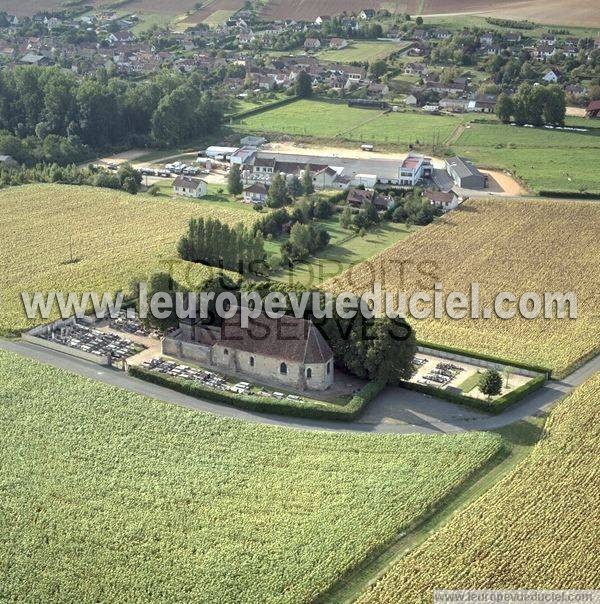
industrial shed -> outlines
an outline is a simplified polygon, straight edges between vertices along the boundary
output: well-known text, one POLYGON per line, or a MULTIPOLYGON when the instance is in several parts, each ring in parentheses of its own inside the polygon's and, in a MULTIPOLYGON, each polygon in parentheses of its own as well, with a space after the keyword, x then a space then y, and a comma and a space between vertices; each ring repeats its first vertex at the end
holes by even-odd
POLYGON ((446 170, 457 186, 466 189, 484 189, 486 185, 486 178, 472 163, 461 157, 456 156, 446 159, 446 170))

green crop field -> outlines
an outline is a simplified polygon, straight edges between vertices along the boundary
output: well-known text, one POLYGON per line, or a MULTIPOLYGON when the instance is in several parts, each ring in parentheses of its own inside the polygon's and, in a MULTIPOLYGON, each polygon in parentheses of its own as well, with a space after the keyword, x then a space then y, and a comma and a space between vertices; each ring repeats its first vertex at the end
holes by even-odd
POLYGON ((352 41, 347 47, 339 50, 334 50, 326 49, 318 52, 316 56, 321 60, 342 63, 365 62, 370 63, 379 59, 385 59, 392 53, 406 47, 406 44, 398 44, 394 42, 378 41, 352 41))
POLYGON ((503 441, 497 435, 473 433, 450 436, 396 436, 298 431, 224 419, 175 407, 0 351, 0 433, 2 440, 0 455, 0 595, 2 601, 73 602, 242 602, 308 602, 364 559, 375 548, 390 541, 498 453, 503 441))
POLYGON ((255 133, 276 133, 306 136, 327 139, 337 138, 341 140, 378 142, 403 145, 403 151, 409 143, 432 143, 434 136, 442 143, 465 118, 449 116, 432 116, 409 112, 393 113, 385 114, 381 111, 371 109, 351 108, 342 103, 312 100, 301 100, 242 120, 235 125, 236 130, 255 133))
POLYGON ((0 333, 17 332, 33 325, 24 314, 20 296, 21 292, 49 291, 74 292, 94 291, 111 292, 128 287, 132 278, 142 277, 155 266, 198 277, 210 275, 213 269, 196 265, 192 267, 176 257, 175 246, 191 217, 212 216, 217 207, 219 219, 230 224, 241 222, 251 224, 259 216, 244 204, 232 202, 195 201, 128 194, 108 189, 59 185, 30 185, 0 190, 0 248, 3 265, 4 288, 2 294, 0 320, 0 333))
POLYGON ((359 604, 376 604, 402 602, 417 604, 431 603, 433 589, 501 589, 512 588, 535 589, 595 589, 599 586, 597 518, 600 514, 598 491, 598 457, 600 453, 600 374, 595 375, 555 409, 546 425, 547 434, 513 472, 452 519, 418 548, 396 563, 372 590, 359 599, 359 604))
POLYGON ((226 22, 236 11, 234 10, 217 10, 212 13, 201 22, 211 27, 216 27, 226 22))

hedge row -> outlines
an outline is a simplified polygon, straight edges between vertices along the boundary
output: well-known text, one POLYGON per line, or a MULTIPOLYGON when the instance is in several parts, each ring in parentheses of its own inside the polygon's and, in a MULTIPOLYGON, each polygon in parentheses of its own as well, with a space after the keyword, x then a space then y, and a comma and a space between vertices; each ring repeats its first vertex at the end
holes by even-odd
POLYGON ((255 108, 233 114, 224 116, 226 120, 238 120, 246 117, 250 117, 276 108, 282 106, 295 102, 300 98, 296 96, 291 96, 293 97, 286 98, 259 106, 255 108))
POLYGON ((454 403, 471 407, 483 411, 494 414, 498 414, 504 411, 508 407, 523 399, 526 396, 542 387, 546 382, 546 375, 539 375, 520 387, 492 401, 487 401, 450 391, 427 385, 409 382, 403 382, 402 386, 410 390, 421 392, 454 403))
POLYGON ((281 400, 273 397, 260 397, 248 394, 241 394, 216 390, 192 381, 156 373, 137 366, 130 366, 128 371, 131 376, 174 390, 187 395, 248 410, 266 413, 274 413, 305 418, 350 421, 356 418, 363 410, 366 405, 376 397, 386 384, 379 381, 370 382, 364 387, 345 405, 338 405, 331 403, 315 401, 307 402, 285 399, 281 400))
POLYGON ((586 199, 596 200, 600 199, 600 194, 598 193, 576 191, 576 192, 571 191, 551 190, 539 190, 539 195, 541 196, 559 198, 586 199))
POLYGON ((456 354, 506 366, 522 369, 545 374, 547 378, 551 377, 552 370, 545 367, 528 364, 484 354, 458 348, 425 341, 418 341, 416 345, 453 354, 456 354))

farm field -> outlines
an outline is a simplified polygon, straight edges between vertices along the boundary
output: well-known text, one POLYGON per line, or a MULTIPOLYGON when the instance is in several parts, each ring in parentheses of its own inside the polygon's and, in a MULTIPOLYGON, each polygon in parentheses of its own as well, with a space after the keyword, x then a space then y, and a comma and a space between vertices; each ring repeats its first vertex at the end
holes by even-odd
POLYGON ((575 191, 584 190, 600 193, 600 184, 595 174, 596 156, 600 151, 600 128, 590 128, 589 119, 587 123, 588 132, 576 132, 552 129, 515 127, 510 125, 473 123, 468 125, 452 146, 455 151, 481 164, 508 169, 525 181, 535 190, 556 190, 575 191))
POLYGON ((583 190, 593 193, 600 194, 600 180, 596 177, 597 163, 596 157, 600 150, 591 149, 557 148, 553 147, 545 148, 516 148, 470 147, 452 146, 456 153, 481 165, 510 170, 516 176, 536 191, 544 190, 577 192, 583 190))
MULTIPOLYGON (((30 185, 0 190, 0 231, 2 235, 0 249, 6 271, 0 320, 0 333, 16 332, 32 325, 23 312, 20 295, 22 291, 92 291, 111 292, 128 287, 133 276, 142 277, 154 267, 185 271, 185 263, 176 257, 175 245, 191 217, 213 215, 215 208, 219 208, 219 219, 230 224, 239 222, 252 223, 258 215, 242 204, 155 198, 140 194, 135 196, 107 189, 59 185, 30 185), (76 262, 70 263, 70 243, 76 262)), ((197 276, 203 271, 208 277, 213 269, 194 265, 190 273, 197 276)))
POLYGON ((352 41, 347 47, 339 50, 322 50, 315 56, 324 61, 328 61, 340 63, 365 62, 372 62, 379 59, 385 59, 393 52, 400 50, 406 47, 406 43, 400 44, 394 42, 376 41, 352 41))
POLYGON ((296 431, 224 419, 171 406, 0 351, 0 429, 2 433, 0 515, 0 596, 5 600, 66 601, 182 601, 233 602, 305 602, 313 599, 374 549, 397 535, 498 453, 503 443, 498 435, 473 433, 450 436, 395 436, 296 431))
POLYGON ((593 121, 587 120, 588 132, 579 132, 553 129, 520 127, 495 123, 472 123, 467 126, 456 142, 456 146, 469 147, 491 147, 506 146, 522 148, 600 148, 600 127, 593 128, 593 121))
POLYGON ((358 604, 374 604, 404 601, 418 604, 431 602, 433 589, 503 589, 517 586, 528 589, 596 589, 600 581, 597 560, 597 530, 593 521, 600 513, 597 485, 598 475, 597 460, 600 453, 600 374, 596 374, 553 411, 546 425, 547 437, 541 440, 515 470, 451 520, 417 549, 398 561, 378 583, 358 600, 358 604))
POLYGON ((518 296, 526 292, 575 292, 577 296, 577 319, 549 320, 540 317, 528 320, 518 317, 507 321, 498 318, 451 320, 446 316, 442 319, 410 320, 420 340, 451 346, 503 358, 512 361, 547 367, 560 377, 584 358, 599 349, 600 317, 597 311, 600 301, 600 271, 597 260, 600 250, 597 232, 600 221, 600 204, 593 202, 552 201, 546 200, 516 201, 487 199, 468 201, 427 228, 370 260, 325 283, 326 290, 363 292, 372 288, 374 282, 381 282, 383 291, 398 292, 426 291, 432 294, 434 282, 442 283, 444 292, 460 291, 469 294, 472 283, 479 283, 481 306, 493 306, 494 297, 501 292, 510 292, 518 296))
POLYGON ((209 0, 201 3, 192 2, 190 8, 200 5, 200 8, 180 21, 179 26, 183 28, 191 26, 200 23, 204 23, 210 26, 215 26, 225 21, 233 14, 244 7, 244 0, 209 0))
POLYGON ((262 20, 287 19, 301 20, 306 19, 311 20, 322 14, 358 13, 364 8, 384 8, 393 13, 409 13, 413 15, 447 15, 454 18, 469 15, 496 16, 501 18, 522 19, 553 25, 567 25, 587 27, 600 27, 600 15, 587 0, 570 0, 565 11, 565 3, 554 0, 547 2, 540 0, 512 0, 508 1, 496 0, 489 2, 482 0, 369 0, 362 2, 355 0, 302 0, 298 1, 288 0, 267 0, 261 14, 262 20))
POLYGON ((257 115, 246 118, 235 124, 235 128, 240 131, 274 133, 308 136, 319 138, 334 138, 353 141, 367 141, 406 145, 418 142, 431 142, 435 134, 442 141, 449 136, 453 131, 465 118, 445 116, 426 116, 413 112, 384 114, 380 111, 371 109, 352 108, 343 103, 311 100, 301 100, 257 115))
POLYGON ((358 13, 365 8, 380 8, 383 3, 379 0, 368 0, 364 1, 358 0, 319 0, 267 0, 264 4, 260 14, 262 20, 267 21, 291 19, 296 20, 313 20, 320 15, 330 15, 341 14, 345 12, 349 14, 358 13))
MULTIPOLYGON (((362 237, 340 228, 338 216, 319 222, 331 235, 330 245, 308 261, 294 267, 293 271, 281 271, 271 277, 277 280, 292 283, 299 283, 309 286, 319 286, 326 280, 339 275, 349 268, 367 259, 372 257, 417 231, 419 227, 413 227, 409 229, 403 224, 388 222, 381 224, 378 228, 368 232, 362 237)), ((266 241, 266 249, 271 252, 279 252, 280 242, 266 241)))
POLYGON ((235 10, 215 10, 201 22, 212 27, 216 27, 221 24, 227 21, 235 12, 235 10))

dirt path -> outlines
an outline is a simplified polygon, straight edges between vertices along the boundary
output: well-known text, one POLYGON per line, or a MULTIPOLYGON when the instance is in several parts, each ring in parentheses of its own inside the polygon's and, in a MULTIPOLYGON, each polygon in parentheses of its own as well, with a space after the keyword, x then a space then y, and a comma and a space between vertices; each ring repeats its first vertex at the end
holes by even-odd
POLYGON ((112 162, 117 164, 134 161, 138 158, 148 153, 148 150, 142 149, 131 149, 131 150, 102 158, 99 158, 96 163, 106 164, 112 162))
POLYGON ((522 196, 531 194, 521 184, 510 175, 502 171, 486 170, 480 169, 480 172, 489 175, 489 187, 488 191, 494 192, 506 196, 522 196))
MULTIPOLYGON (((402 161, 407 157, 408 153, 383 152, 377 150, 377 144, 374 152, 364 151, 360 148, 360 143, 357 143, 356 147, 339 147, 330 145, 320 146, 310 146, 294 142, 271 142, 260 149, 267 151, 273 151, 281 153, 288 153, 300 155, 320 155, 356 159, 389 159, 402 161)), ((434 167, 443 167, 444 161, 440 158, 433 158, 434 167)))
POLYGON ((465 130, 467 126, 463 123, 459 123, 455 128, 449 136, 443 143, 449 146, 452 145, 457 142, 457 141, 465 130))

